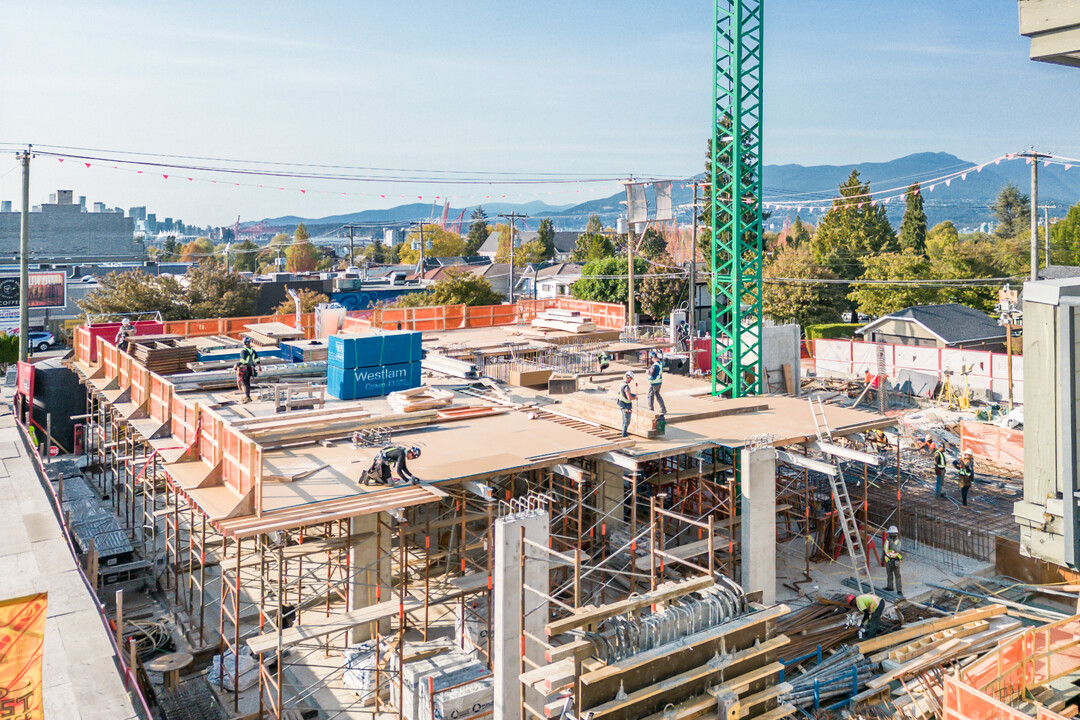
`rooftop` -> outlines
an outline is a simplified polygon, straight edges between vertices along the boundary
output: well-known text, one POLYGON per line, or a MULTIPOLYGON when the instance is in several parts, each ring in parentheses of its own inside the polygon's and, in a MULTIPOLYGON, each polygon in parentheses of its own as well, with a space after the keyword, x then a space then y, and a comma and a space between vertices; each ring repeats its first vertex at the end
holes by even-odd
POLYGON ((937 305, 913 306, 879 318, 855 331, 862 335, 887 320, 898 320, 916 323, 948 345, 987 339, 1005 338, 1005 329, 998 324, 997 320, 976 309, 963 305, 953 303, 937 305))

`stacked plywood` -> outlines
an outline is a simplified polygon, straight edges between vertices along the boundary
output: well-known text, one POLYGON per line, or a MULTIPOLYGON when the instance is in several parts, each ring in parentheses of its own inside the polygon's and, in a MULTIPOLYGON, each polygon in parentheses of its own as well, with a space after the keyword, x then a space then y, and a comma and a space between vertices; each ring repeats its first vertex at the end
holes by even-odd
POLYGON ((290 340, 303 339, 305 335, 303 331, 280 322, 271 322, 269 323, 260 323, 248 324, 244 326, 247 331, 244 335, 251 338, 255 343, 276 346, 281 340, 290 340))
POLYGON ((387 399, 392 409, 398 413, 406 413, 447 407, 453 402, 454 394, 449 391, 424 386, 402 391, 392 392, 387 395, 387 399))
POLYGON ((553 308, 540 313, 536 317, 531 323, 533 327, 577 333, 586 333, 596 331, 597 327, 589 317, 581 315, 578 311, 565 310, 553 308))
POLYGON ((147 338, 143 338, 132 344, 128 351, 148 369, 152 372, 164 375, 186 372, 189 364, 198 360, 198 350, 194 345, 178 344, 176 339, 169 338, 154 340, 147 338))

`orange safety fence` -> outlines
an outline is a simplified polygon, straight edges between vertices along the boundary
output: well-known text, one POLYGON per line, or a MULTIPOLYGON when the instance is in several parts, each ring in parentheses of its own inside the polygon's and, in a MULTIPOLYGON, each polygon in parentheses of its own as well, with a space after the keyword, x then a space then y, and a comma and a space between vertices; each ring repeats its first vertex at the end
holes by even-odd
POLYGON ((541 300, 520 300, 514 305, 507 304, 480 306, 453 305, 403 308, 383 307, 348 314, 341 328, 344 333, 362 333, 374 328, 385 330, 443 331, 456 329, 489 327, 531 322, 539 313, 552 308, 574 311, 591 318, 598 327, 609 329, 622 329, 625 325, 625 309, 622 305, 579 300, 561 297, 541 300))
POLYGON ((961 451, 970 451, 977 458, 1022 468, 1024 464, 1024 432, 1010 429, 986 423, 963 420, 961 424, 961 451))
POLYGON ((1021 634, 1002 643, 994 650, 963 671, 962 678, 965 683, 991 696, 1006 700, 1021 694, 1030 688, 1042 685, 1080 669, 1080 615, 1042 626, 1027 628, 1021 634))

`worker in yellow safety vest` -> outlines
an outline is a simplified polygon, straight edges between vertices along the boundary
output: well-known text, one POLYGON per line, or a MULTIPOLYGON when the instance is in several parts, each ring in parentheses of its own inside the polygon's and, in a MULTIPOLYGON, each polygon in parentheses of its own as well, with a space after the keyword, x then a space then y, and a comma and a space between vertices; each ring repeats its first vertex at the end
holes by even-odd
POLYGON ((859 610, 863 614, 858 636, 860 640, 874 637, 878 632, 880 619, 885 607, 885 602, 878 596, 871 593, 867 593, 859 595, 847 595, 847 602, 848 606, 859 610))
POLYGON ((654 399, 659 405, 661 415, 666 413, 666 405, 660 393, 661 388, 663 381, 663 373, 664 365, 661 353, 657 350, 650 351, 650 357, 653 361, 647 376, 649 381, 648 402, 648 408, 651 412, 654 408, 654 399))
POLYGON ((887 571, 887 578, 886 591, 894 591, 903 598, 900 566, 902 559, 901 547, 898 528, 894 525, 888 528, 884 541, 882 561, 887 571))

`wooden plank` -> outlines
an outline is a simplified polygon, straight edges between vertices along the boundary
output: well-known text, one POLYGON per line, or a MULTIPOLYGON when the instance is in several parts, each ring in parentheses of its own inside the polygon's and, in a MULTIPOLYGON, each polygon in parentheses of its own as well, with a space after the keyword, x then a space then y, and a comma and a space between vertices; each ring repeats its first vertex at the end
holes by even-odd
POLYGON ((567 659, 548 665, 542 666, 524 673, 519 676, 521 682, 532 687, 546 696, 550 695, 559 690, 571 687, 576 676, 575 664, 573 659, 567 659))
POLYGON ((784 666, 778 662, 768 663, 759 667, 747 669, 745 665, 755 663, 770 652, 776 652, 788 640, 784 636, 780 643, 780 638, 733 654, 728 662, 716 664, 709 662, 627 694, 624 699, 616 699, 588 709, 594 720, 628 720, 641 717, 664 707, 668 704, 678 702, 707 690, 711 694, 720 689, 730 689, 740 695, 753 684, 765 681, 771 676, 779 675, 784 666), (725 684, 709 689, 717 680, 722 680, 725 684))
POLYGON ((913 639, 930 633, 1005 614, 1007 608, 999 603, 984 607, 976 608, 951 616, 942 618, 928 619, 906 626, 900 630, 857 643, 856 647, 861 654, 868 655, 891 646, 907 642, 913 639))
POLYGON ((594 646, 591 642, 583 640, 577 640, 545 650, 545 660, 550 663, 554 663, 569 658, 582 658, 592 654, 594 650, 594 646))
POLYGON ((715 409, 702 410, 685 413, 672 413, 666 416, 667 422, 673 424, 713 418, 767 411, 769 407, 768 403, 758 403, 751 405, 742 405, 726 407, 722 406, 715 409))
POLYGON ((715 583, 710 577, 700 577, 677 583, 659 586, 656 590, 639 596, 608 604, 599 608, 583 609, 571 616, 553 621, 545 626, 545 632, 549 637, 577 628, 595 624, 604 619, 627 613, 650 605, 668 600, 710 587, 715 583))
POLYGON ((731 667, 736 658, 747 661, 740 672, 750 669, 753 664, 749 660, 761 654, 777 651, 788 643, 788 637, 781 635, 771 639, 766 639, 771 627, 777 618, 787 613, 787 606, 776 606, 684 638, 676 645, 669 644, 637 655, 624 661, 605 666, 581 675, 580 705, 584 710, 609 701, 622 689, 626 692, 634 691, 654 684, 673 675, 707 663, 719 652, 735 653, 725 668, 731 667))
POLYGON ((358 545, 374 536, 374 533, 368 532, 349 536, 319 540, 309 540, 297 545, 287 546, 281 550, 283 557, 287 559, 297 558, 314 554, 353 547, 358 545))
MULTIPOLYGON (((622 430, 622 410, 616 405, 616 396, 604 393, 574 393, 560 397, 560 405, 557 409, 562 413, 612 429, 622 430)), ((632 413, 628 432, 639 437, 652 438, 658 436, 657 422, 659 413, 635 406, 632 413)))
MULTIPOLYGON (((350 629, 358 625, 391 617, 399 612, 401 604, 397 599, 376 604, 340 615, 324 618, 282 630, 281 635, 283 647, 294 645, 303 641, 350 629)), ((248 639, 247 644, 255 655, 277 648, 277 633, 266 633, 248 639)), ((408 596, 404 602, 404 611, 409 612, 423 608, 423 603, 408 596)))
POLYGON ((795 383, 793 375, 792 366, 789 364, 783 364, 781 370, 782 368, 786 393, 790 395, 797 395, 798 388, 795 383))

